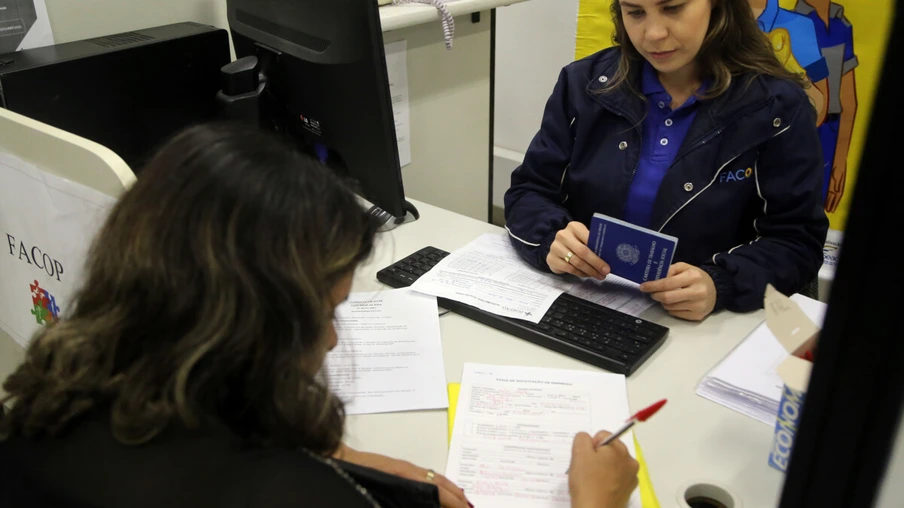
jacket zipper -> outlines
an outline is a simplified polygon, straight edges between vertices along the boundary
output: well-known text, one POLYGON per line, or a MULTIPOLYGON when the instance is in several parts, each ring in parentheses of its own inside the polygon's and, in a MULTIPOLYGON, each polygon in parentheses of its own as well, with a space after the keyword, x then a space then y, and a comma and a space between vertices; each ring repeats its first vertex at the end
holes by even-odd
POLYGON ((707 135, 704 139, 683 152, 679 153, 668 169, 670 169, 676 163, 685 157, 687 154, 713 140, 723 132, 725 128, 737 119, 768 104, 771 100, 771 98, 744 109, 745 110, 740 111, 727 121, 723 122, 719 128, 714 133, 707 135))
MULTIPOLYGON (((724 122, 722 126, 712 134, 707 136, 701 141, 682 153, 672 163, 669 167, 670 170, 674 164, 684 158, 687 154, 711 141, 717 137, 723 132, 725 127, 731 123, 736 119, 769 103, 769 99, 742 111, 735 115, 731 120, 724 122)), ((666 220, 657 231, 662 232, 666 225, 688 204, 710 187, 724 168, 739 157, 750 148, 746 147, 721 166, 715 174, 712 181, 704 188, 689 199, 670 216, 666 220)))
POLYGON ((731 158, 721 166, 719 168, 714 175, 710 183, 689 199, 670 216, 667 219, 657 231, 661 233, 666 226, 679 212, 707 189, 712 186, 718 176, 727 165, 739 158, 746 150, 746 149, 731 158))
MULTIPOLYGON (((682 153, 670 164, 669 170, 689 153, 711 141, 720 135, 724 130, 726 126, 730 124, 736 119, 769 103, 771 98, 754 105, 739 112, 732 118, 721 125, 714 133, 707 135, 704 139, 682 153)), ((626 119, 630 120, 629 116, 623 111, 609 105, 601 101, 597 101, 603 108, 626 119)), ((712 185, 712 181, 710 184, 687 201, 673 214, 666 221, 659 229, 660 232, 676 214, 701 193, 712 185)), ((639 156, 635 162, 628 185, 628 191, 629 191, 639 165, 639 156)), ((745 149, 728 161, 717 171, 716 176, 730 163, 746 151, 746 147, 745 149)), ((631 130, 638 130, 642 142, 642 121, 631 130)), ((627 196, 621 211, 621 217, 623 217, 627 206, 627 196)))
MULTIPOLYGON (((631 187, 639 165, 639 161, 640 157, 637 157, 628 183, 628 193, 631 187)), ((626 196, 621 212, 621 218, 624 218, 628 200, 626 196)), ((639 131, 641 142, 642 144, 642 127, 635 128, 639 131)))

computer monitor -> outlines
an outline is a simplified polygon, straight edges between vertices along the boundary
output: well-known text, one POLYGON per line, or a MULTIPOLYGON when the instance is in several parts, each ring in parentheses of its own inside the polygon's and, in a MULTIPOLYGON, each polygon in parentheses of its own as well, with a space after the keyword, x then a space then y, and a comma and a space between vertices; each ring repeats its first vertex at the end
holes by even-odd
POLYGON ((255 120, 263 126, 291 137, 300 148, 314 155, 342 176, 353 179, 360 195, 375 206, 370 211, 387 229, 418 218, 417 209, 405 200, 378 7, 374 0, 227 0, 228 19, 237 60, 224 69, 224 87, 220 97, 226 108, 226 116, 255 120))
MULTIPOLYGON (((884 479, 884 488, 900 487, 901 478, 885 478, 885 470, 896 440, 902 441, 901 419, 904 396, 904 345, 901 295, 904 284, 898 237, 901 233, 900 193, 904 182, 901 171, 904 164, 898 151, 899 93, 894 64, 904 55, 904 25, 901 21, 901 8, 894 14, 882 75, 874 101, 852 204, 824 325, 818 342, 813 369, 781 499, 782 508, 865 507, 878 506, 880 487, 884 479)), ((896 499, 891 506, 903 506, 904 501, 896 499)))

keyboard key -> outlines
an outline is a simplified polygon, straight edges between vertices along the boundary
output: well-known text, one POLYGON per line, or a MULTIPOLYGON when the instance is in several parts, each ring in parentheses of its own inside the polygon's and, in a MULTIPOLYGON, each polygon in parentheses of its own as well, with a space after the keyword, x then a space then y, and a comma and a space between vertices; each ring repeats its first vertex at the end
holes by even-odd
POLYGON ((629 335, 629 339, 642 343, 646 344, 650 342, 651 339, 649 337, 636 333, 629 335))

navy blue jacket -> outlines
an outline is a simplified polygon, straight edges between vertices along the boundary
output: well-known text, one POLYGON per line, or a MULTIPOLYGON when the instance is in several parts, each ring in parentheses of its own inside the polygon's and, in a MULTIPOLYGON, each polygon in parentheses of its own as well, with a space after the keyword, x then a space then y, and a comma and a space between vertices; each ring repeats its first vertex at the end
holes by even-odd
MULTIPOLYGON (((680 238, 674 260, 701 267, 713 278, 718 293, 716 307, 742 312, 761 308, 767 282, 788 295, 801 289, 818 275, 828 224, 821 201, 823 165, 814 112, 803 90, 795 83, 766 76, 736 76, 725 94, 703 102, 676 158, 663 179, 653 206, 650 228, 680 238)), ((545 259, 557 232, 573 220, 589 225, 595 212, 621 218, 641 152, 642 120, 649 104, 624 86, 606 93, 600 93, 616 72, 621 49, 611 48, 564 67, 547 105, 539 131, 530 145, 522 165, 512 173, 512 184, 505 196, 506 225, 516 250, 533 266, 549 271, 545 259)), ((639 70, 630 78, 639 91, 639 70)))

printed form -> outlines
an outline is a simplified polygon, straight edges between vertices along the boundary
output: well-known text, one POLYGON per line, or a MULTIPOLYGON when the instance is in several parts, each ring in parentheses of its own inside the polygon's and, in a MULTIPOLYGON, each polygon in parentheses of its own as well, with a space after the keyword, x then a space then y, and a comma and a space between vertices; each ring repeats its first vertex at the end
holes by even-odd
POLYGON ((637 316, 654 304, 653 300, 640 291, 637 284, 616 276, 610 276, 604 281, 572 278, 571 280, 535 269, 527 264, 514 249, 508 236, 489 233, 477 238, 464 247, 453 252, 415 282, 410 288, 416 291, 465 303, 498 315, 539 323, 554 301, 564 292, 606 307, 637 316))
MULTIPOLYGON (((582 431, 593 435, 600 430, 615 430, 629 417, 625 377, 621 375, 589 371, 577 371, 528 367, 496 366, 465 363, 446 471, 446 476, 467 492, 468 498, 477 506, 532 508, 568 508, 570 504, 567 474, 574 435, 582 431)), ((633 433, 627 432, 620 438, 634 456, 633 433)), ((635 491, 628 506, 641 508, 639 491, 635 491)))
POLYGON ((415 293, 405 288, 368 293, 354 293, 336 309, 335 323, 338 340, 336 348, 327 355, 325 364, 330 388, 346 403, 347 414, 363 414, 438 408, 448 408, 448 397, 441 343, 437 301, 435 297, 415 293))
POLYGON ((416 291, 465 303, 498 315, 522 319, 538 324, 543 316, 559 295, 573 287, 574 283, 535 269, 524 262, 515 251, 506 235, 488 233, 482 235, 464 247, 453 252, 415 282, 410 288, 416 291))
POLYGON ((568 293, 584 300, 637 317, 656 303, 648 294, 640 292, 639 284, 610 273, 603 281, 592 279, 584 279, 573 287, 568 293))

